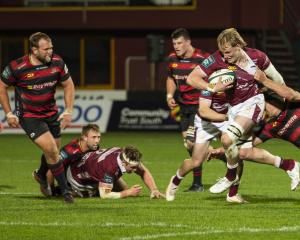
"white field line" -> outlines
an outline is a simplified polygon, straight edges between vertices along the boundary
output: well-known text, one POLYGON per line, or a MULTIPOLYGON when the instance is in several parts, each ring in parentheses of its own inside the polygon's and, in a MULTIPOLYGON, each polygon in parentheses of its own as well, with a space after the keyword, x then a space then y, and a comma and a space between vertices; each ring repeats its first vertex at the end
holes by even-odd
POLYGON ((193 236, 208 235, 212 234, 241 233, 253 233, 274 232, 295 232, 300 231, 300 226, 294 226, 290 227, 270 228, 249 228, 245 227, 241 228, 233 229, 222 230, 214 229, 200 231, 196 231, 177 233, 171 232, 173 233, 167 233, 148 235, 141 236, 139 235, 131 237, 122 237, 118 239, 121 240, 141 240, 154 239, 171 238, 176 237, 193 236))
POLYGON ((7 226, 29 226, 46 227, 50 227, 54 226, 55 227, 59 226, 68 227, 78 227, 76 226, 83 227, 104 227, 108 228, 119 227, 131 227, 135 228, 146 227, 151 227, 176 228, 180 229, 187 228, 192 228, 192 226, 180 224, 175 224, 159 223, 143 223, 139 224, 129 223, 94 223, 96 224, 90 223, 92 224, 86 223, 85 224, 79 223, 55 222, 45 223, 34 222, 12 221, 0 221, 0 225, 7 226))

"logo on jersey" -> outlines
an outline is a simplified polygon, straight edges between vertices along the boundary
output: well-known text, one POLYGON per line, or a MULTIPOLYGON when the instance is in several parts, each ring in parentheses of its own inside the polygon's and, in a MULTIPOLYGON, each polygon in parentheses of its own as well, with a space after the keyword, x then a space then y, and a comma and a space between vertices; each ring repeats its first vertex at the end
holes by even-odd
POLYGON ((272 125, 272 127, 276 127, 278 124, 278 122, 276 120, 272 125))
POLYGON ((25 78, 28 79, 34 77, 34 73, 30 73, 26 74, 25 78))
POLYGON ((178 66, 178 64, 174 63, 172 64, 172 68, 177 68, 178 66))
POLYGON ((68 156, 67 153, 64 151, 60 151, 61 160, 62 159, 68 158, 66 157, 68 156))
POLYGON ((32 137, 33 139, 36 134, 35 133, 31 133, 30 135, 31 139, 32 137))
POLYGON ((4 72, 3 70, 2 76, 7 79, 9 79, 9 78, 11 75, 11 71, 8 65, 6 68, 5 66, 4 72))
POLYGON ((208 57, 209 58, 204 59, 201 65, 205 67, 206 68, 207 68, 213 64, 214 62, 215 64, 215 59, 212 55, 208 57))
POLYGON ((104 178, 103 178, 105 183, 113 183, 113 178, 107 174, 105 172, 104 178))
POLYGON ((229 71, 230 70, 235 71, 237 70, 237 67, 235 66, 228 66, 229 71))
POLYGON ((206 97, 211 95, 211 92, 207 90, 202 90, 201 93, 201 95, 206 97))

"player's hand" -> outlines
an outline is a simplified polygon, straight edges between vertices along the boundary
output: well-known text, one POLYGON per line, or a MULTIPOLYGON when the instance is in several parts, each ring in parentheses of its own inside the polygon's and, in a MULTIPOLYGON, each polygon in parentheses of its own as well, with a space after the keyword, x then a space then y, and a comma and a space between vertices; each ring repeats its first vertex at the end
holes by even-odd
POLYGON ((178 104, 176 102, 174 98, 169 98, 168 100, 167 98, 167 103, 170 109, 174 109, 178 104))
POLYGON ((7 122, 10 127, 17 128, 19 127, 19 118, 11 112, 9 112, 6 114, 7 122))
POLYGON ((161 193, 158 189, 153 189, 155 190, 152 190, 150 195, 150 199, 154 199, 165 198, 165 195, 161 193))
POLYGON ((60 125, 61 129, 64 129, 70 126, 71 125, 72 117, 72 113, 67 110, 66 110, 62 113, 61 113, 58 119, 59 122, 60 120, 60 125))
POLYGON ((257 68, 257 69, 254 75, 255 80, 261 83, 262 83, 267 80, 266 74, 264 72, 257 68))
POLYGON ((213 88, 213 92, 223 92, 228 89, 232 88, 233 86, 234 81, 229 82, 225 83, 224 84, 221 80, 221 76, 218 81, 213 88))
POLYGON ((129 196, 134 196, 134 197, 139 195, 141 193, 142 187, 143 186, 138 185, 134 185, 129 189, 128 190, 129 196))

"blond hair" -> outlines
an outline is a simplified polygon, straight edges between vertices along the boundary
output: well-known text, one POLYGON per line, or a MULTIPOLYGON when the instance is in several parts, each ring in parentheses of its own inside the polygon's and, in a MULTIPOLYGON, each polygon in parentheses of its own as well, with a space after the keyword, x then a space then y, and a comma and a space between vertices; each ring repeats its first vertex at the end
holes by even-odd
POLYGON ((229 28, 224 30, 218 35, 217 42, 219 50, 223 49, 225 44, 228 43, 233 47, 237 46, 238 45, 242 48, 243 48, 248 45, 247 44, 235 28, 229 28))

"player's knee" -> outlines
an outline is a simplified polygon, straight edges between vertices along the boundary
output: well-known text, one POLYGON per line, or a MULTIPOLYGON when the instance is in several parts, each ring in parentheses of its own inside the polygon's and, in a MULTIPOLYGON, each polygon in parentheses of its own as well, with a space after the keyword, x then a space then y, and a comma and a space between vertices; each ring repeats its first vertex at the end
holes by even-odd
POLYGON ((233 123, 229 125, 224 134, 222 134, 221 141, 225 149, 230 147, 231 145, 236 143, 238 140, 238 139, 242 137, 244 133, 244 131, 243 127, 238 124, 239 123, 234 122, 233 123))
POLYGON ((49 147, 45 149, 44 148, 44 153, 48 163, 52 163, 53 164, 58 162, 59 160, 59 151, 57 147, 55 146, 51 147, 49 147))
POLYGON ((232 160, 237 160, 239 156, 239 151, 237 145, 234 143, 233 143, 226 149, 225 150, 225 154, 227 159, 232 160))
POLYGON ((239 159, 244 159, 242 160, 247 159, 251 158, 250 157, 251 152, 250 152, 251 150, 247 148, 241 148, 239 151, 239 159))

